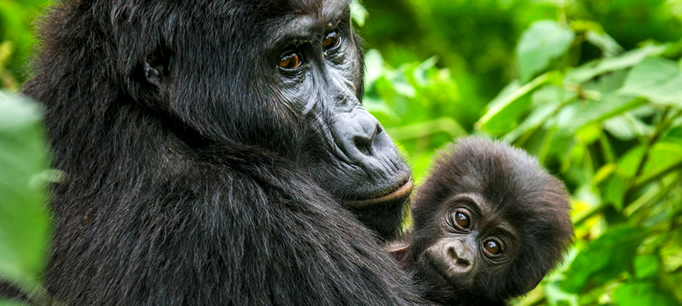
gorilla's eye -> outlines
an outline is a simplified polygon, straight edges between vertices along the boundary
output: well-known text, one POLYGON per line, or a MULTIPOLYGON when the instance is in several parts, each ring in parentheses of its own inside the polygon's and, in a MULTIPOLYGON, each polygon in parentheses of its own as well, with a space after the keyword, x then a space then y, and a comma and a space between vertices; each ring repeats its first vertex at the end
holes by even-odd
POLYGON ((335 32, 331 32, 326 35, 326 36, 323 41, 323 46, 325 50, 329 50, 334 49, 340 45, 340 39, 337 33, 335 32))
POLYGON ((496 239, 490 239, 488 240, 487 240, 483 243, 483 247, 485 252, 487 256, 494 257, 499 255, 502 253, 503 249, 502 243, 496 239))
POLYGON ((281 58, 279 62, 279 67, 284 69, 291 70, 298 68, 302 65, 302 62, 301 57, 298 53, 294 52, 291 53, 285 54, 281 57, 281 58))
POLYGON ((459 210, 454 213, 454 220, 453 224, 457 229, 462 230, 464 231, 469 229, 471 221, 470 216, 467 211, 459 210))

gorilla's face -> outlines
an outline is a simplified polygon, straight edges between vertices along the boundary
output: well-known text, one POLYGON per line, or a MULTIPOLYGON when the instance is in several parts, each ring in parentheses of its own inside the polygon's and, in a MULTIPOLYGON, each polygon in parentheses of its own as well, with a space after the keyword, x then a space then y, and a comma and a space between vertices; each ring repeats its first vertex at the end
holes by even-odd
POLYGON ((306 137, 299 145, 303 147, 292 154, 300 152, 298 160, 321 186, 343 200, 345 204, 354 207, 366 206, 389 201, 404 200, 411 190, 410 172, 397 153, 393 143, 378 121, 362 107, 361 102, 363 91, 363 71, 362 54, 351 26, 348 4, 345 0, 325 1, 315 10, 291 16, 272 30, 274 44, 265 63, 270 74, 274 75, 276 96, 281 98, 271 102, 289 107, 308 132, 306 137))
POLYGON ((145 74, 149 82, 166 89, 172 113, 181 113, 184 122, 213 142, 234 142, 265 149, 295 162, 323 188, 354 210, 391 204, 402 205, 410 194, 412 186, 409 169, 399 156, 393 143, 378 121, 364 109, 361 103, 363 92, 363 60, 361 51, 351 25, 349 0, 309 1, 244 1, 198 1, 192 11, 205 13, 194 18, 196 23, 184 33, 169 33, 167 45, 145 62, 145 74), (174 45, 172 36, 187 36, 176 41, 196 41, 196 44, 174 45), (255 21, 243 16, 252 16, 257 12, 274 12, 255 21))

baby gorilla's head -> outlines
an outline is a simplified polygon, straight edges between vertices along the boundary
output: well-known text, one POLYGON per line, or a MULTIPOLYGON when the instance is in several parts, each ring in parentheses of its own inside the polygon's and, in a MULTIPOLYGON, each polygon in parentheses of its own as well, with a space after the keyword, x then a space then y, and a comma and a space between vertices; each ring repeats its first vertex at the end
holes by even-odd
POLYGON ((502 302, 510 298, 524 294, 533 289, 560 260, 571 240, 573 231, 569 214, 570 208, 564 184, 541 168, 537 160, 521 150, 513 148, 503 143, 480 138, 471 137, 459 140, 455 146, 442 153, 431 175, 419 190, 413 205, 414 229, 409 250, 419 278, 427 283, 428 291, 427 295, 441 302, 478 303, 502 302))

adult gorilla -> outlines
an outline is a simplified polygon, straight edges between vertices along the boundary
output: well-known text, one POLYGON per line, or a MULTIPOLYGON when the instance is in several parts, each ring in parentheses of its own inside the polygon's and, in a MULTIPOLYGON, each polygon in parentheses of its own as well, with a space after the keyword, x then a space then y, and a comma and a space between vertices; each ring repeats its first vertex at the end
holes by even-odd
POLYGON ((395 235, 412 184, 409 171, 378 122, 359 105, 363 93, 362 56, 350 24, 348 0, 216 0, 212 1, 76 0, 59 3, 42 23, 42 50, 37 60, 35 77, 27 84, 24 92, 44 104, 56 167, 68 173, 68 179, 54 187, 55 238, 46 279, 48 290, 60 300, 76 304, 158 304, 247 305, 413 304, 420 303, 407 277, 380 247, 373 230, 385 239, 395 235))

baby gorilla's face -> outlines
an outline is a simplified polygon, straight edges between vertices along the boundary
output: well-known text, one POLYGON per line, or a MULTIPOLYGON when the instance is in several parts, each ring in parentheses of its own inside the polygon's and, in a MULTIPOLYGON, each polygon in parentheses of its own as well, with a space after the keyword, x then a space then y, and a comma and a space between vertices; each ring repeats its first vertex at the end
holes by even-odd
POLYGON ((452 287, 447 291, 454 292, 461 290, 485 290, 485 288, 476 288, 482 283, 494 282, 493 278, 504 274, 514 260, 518 251, 517 234, 513 226, 482 197, 476 194, 459 194, 442 205, 438 213, 434 214, 433 222, 429 228, 434 231, 431 237, 438 238, 417 257, 417 262, 422 273, 429 274, 425 279, 440 287, 452 287))
POLYGON ((407 255, 412 259, 419 280, 425 283, 428 292, 424 296, 439 302, 464 305, 478 305, 499 303, 526 293, 533 289, 562 257, 573 233, 569 215, 570 207, 563 183, 547 173, 533 157, 506 144, 475 137, 459 139, 457 144, 441 154, 430 176, 420 188, 412 208, 414 227, 407 255))

